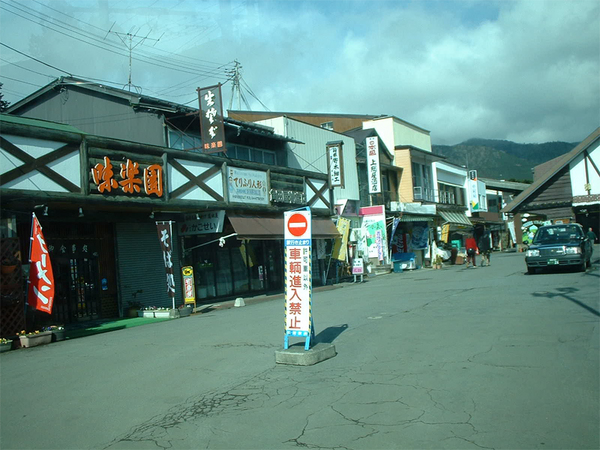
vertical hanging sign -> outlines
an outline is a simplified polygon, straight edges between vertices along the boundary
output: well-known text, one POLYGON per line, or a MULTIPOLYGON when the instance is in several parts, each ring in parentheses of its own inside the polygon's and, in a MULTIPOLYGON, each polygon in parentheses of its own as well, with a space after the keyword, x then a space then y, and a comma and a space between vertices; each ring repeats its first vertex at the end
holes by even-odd
POLYGON ((203 153, 226 152, 222 99, 221 92, 221 84, 205 88, 198 88, 200 111, 200 120, 202 143, 203 141, 202 149, 203 153))
POLYGON ((311 258, 312 239, 311 218, 311 212, 308 210, 284 212, 284 255, 285 291, 285 326, 284 349, 288 348, 289 336, 306 337, 305 350, 310 349, 310 340, 314 333, 311 307, 312 283, 311 258))
POLYGON ((42 231, 42 228, 35 214, 36 213, 32 213, 32 226, 29 262, 30 260, 30 271, 28 283, 28 304, 35 309, 51 314, 52 312, 55 288, 52 268, 48 250, 42 231))
POLYGON ((328 142, 326 145, 328 157, 328 165, 329 181, 330 187, 344 187, 344 179, 343 156, 343 141, 338 141, 336 142, 328 142))
POLYGON ((379 158, 378 137, 366 137, 367 155, 368 185, 370 195, 371 194, 381 192, 381 186, 380 171, 379 158))
POLYGON ((167 292, 172 301, 172 306, 175 310, 175 287, 173 262, 172 229, 172 221, 164 221, 162 222, 156 222, 159 239, 163 255, 163 259, 165 267, 167 284, 167 292))

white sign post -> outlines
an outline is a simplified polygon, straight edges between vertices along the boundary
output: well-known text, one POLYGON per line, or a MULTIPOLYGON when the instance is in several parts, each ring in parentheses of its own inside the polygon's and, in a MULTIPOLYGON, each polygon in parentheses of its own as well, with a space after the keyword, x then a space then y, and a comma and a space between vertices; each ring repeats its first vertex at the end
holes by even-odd
POLYGON ((312 243, 311 212, 309 208, 305 210, 284 212, 284 241, 285 305, 285 323, 284 350, 289 348, 289 336, 306 338, 305 350, 309 350, 311 337, 315 338, 311 307, 312 285, 311 254, 312 243))

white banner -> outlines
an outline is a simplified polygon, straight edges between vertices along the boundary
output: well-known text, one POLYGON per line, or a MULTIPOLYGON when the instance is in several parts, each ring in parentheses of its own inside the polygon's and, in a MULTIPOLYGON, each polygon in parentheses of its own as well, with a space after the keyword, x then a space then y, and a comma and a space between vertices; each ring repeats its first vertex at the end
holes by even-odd
POLYGON ((367 165, 368 175, 369 193, 381 193, 381 184, 380 169, 379 158, 378 137, 366 137, 367 153, 367 165))

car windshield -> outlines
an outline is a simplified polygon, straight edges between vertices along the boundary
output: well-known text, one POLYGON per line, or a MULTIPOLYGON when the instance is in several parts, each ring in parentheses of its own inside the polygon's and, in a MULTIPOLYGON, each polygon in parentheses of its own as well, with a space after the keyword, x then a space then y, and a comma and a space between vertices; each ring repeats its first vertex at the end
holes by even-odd
POLYGON ((537 232, 532 242, 534 244, 566 243, 579 240, 583 238, 582 230, 578 226, 572 225, 559 225, 555 226, 551 226, 541 227, 537 232))

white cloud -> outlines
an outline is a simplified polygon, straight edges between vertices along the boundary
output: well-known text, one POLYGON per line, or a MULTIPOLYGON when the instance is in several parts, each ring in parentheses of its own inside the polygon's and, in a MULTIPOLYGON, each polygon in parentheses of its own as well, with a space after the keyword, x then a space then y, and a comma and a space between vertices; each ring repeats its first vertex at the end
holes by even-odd
MULTIPOLYGON (((284 111, 392 114, 431 131, 434 143, 453 144, 472 137, 508 139, 526 143, 553 140, 577 141, 584 138, 600 124, 600 4, 595 0, 541 0, 436 2, 432 1, 231 1, 229 10, 225 1, 183 2, 160 0, 148 2, 45 2, 49 5, 100 29, 86 28, 97 33, 113 24, 125 33, 132 29, 157 37, 164 34, 156 48, 143 44, 137 50, 163 58, 167 65, 172 51, 184 58, 225 63, 237 59, 243 64, 243 78, 259 99, 271 109, 284 111)), ((117 56, 20 19, 3 11, 0 15, 0 40, 55 66, 88 77, 127 82, 127 56, 117 56)), ((223 80, 133 61, 133 82, 146 88, 149 95, 161 95, 178 102, 193 101, 196 87, 223 80)), ((1 63, 0 74, 44 84, 47 79, 1 63)), ((57 71, 30 62, 2 47, 2 59, 22 63, 41 72, 57 75, 57 71)), ((34 89, 3 79, 5 92, 34 89)), ((229 106, 230 83, 224 86, 225 106, 229 106)), ((263 109, 246 91, 246 96, 253 109, 263 109)), ((25 7, 43 10, 36 2, 24 2, 25 7)), ((65 16, 60 19, 83 26, 65 16)), ((46 10, 52 17, 59 17, 56 13, 46 10)))

